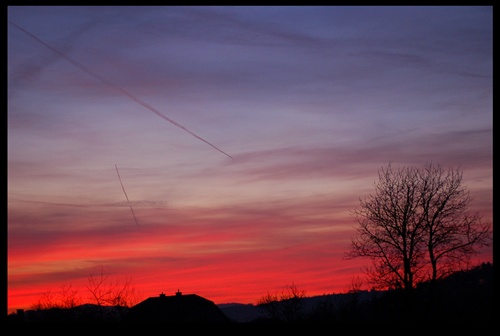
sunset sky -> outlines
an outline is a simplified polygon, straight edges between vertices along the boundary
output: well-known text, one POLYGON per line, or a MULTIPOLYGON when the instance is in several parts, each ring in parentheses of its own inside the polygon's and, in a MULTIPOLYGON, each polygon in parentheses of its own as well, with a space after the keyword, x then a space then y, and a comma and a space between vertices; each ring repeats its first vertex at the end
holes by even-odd
MULTIPOLYGON (((363 276, 363 267, 370 264, 367 259, 343 260, 357 224, 350 212, 359 205, 359 199, 371 193, 380 168, 392 162, 393 166, 420 165, 429 162, 463 169, 463 182, 472 195, 472 211, 479 211, 485 222, 492 222, 493 131, 492 84, 493 42, 492 7, 14 7, 8 7, 8 310, 30 307, 44 291, 57 291, 63 286, 85 289, 89 276, 104 273, 114 279, 129 278, 143 300, 163 292, 171 296, 176 291, 200 295, 218 304, 231 302, 254 303, 264 295, 294 284, 308 296, 345 292, 363 276)), ((476 263, 492 261, 492 247, 483 250, 476 263)))

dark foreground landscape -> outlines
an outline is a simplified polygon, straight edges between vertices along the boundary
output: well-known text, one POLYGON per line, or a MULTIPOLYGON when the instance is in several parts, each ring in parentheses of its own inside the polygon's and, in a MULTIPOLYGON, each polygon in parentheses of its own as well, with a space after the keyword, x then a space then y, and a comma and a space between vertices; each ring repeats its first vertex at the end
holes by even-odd
POLYGON ((99 331, 133 328, 137 326, 146 327, 161 324, 168 326, 176 325, 188 329, 192 328, 223 329, 245 329, 249 328, 268 329, 291 327, 291 332, 299 327, 327 326, 348 326, 352 329, 370 326, 405 326, 409 332, 416 329, 421 330, 431 325, 445 327, 450 331, 459 328, 470 328, 466 330, 484 330, 494 325, 493 265, 488 262, 468 271, 458 272, 434 284, 422 284, 411 293, 400 291, 360 291, 344 294, 336 294, 292 299, 270 303, 266 305, 240 304, 236 303, 216 305, 211 301, 194 294, 173 293, 172 296, 163 294, 145 300, 133 307, 102 307, 87 304, 69 309, 27 310, 8 315, 7 320, 13 334, 18 330, 34 327, 38 330, 47 327, 53 330, 65 328, 69 332, 75 328, 99 331))

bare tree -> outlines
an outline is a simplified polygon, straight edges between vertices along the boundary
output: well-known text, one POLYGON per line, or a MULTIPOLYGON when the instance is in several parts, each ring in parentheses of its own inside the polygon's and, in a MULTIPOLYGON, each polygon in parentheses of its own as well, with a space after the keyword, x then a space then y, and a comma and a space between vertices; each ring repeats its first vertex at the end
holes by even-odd
POLYGON ((31 305, 31 309, 36 310, 44 310, 52 308, 56 308, 60 306, 56 299, 54 293, 50 291, 45 291, 47 292, 40 293, 40 294, 37 300, 31 305))
POLYGON ((96 304, 98 308, 99 317, 104 320, 111 319, 121 319, 125 316, 127 309, 134 305, 137 300, 135 289, 130 278, 126 278, 123 280, 118 279, 112 280, 106 275, 102 271, 98 277, 91 275, 88 278, 87 290, 90 296, 90 301, 96 304), (104 310, 105 306, 115 308, 112 310, 104 310))
POLYGON ((351 283, 350 289, 348 291, 349 294, 357 293, 361 292, 363 285, 363 280, 358 276, 352 278, 351 283))
POLYGON ((82 300, 79 294, 78 290, 72 288, 72 286, 70 285, 64 286, 64 284, 61 288, 61 292, 60 297, 61 308, 73 308, 81 304, 82 300))
POLYGON ((426 230, 426 241, 428 257, 431 267, 430 279, 433 281, 448 275, 453 272, 461 269, 463 265, 467 266, 471 256, 478 252, 478 248, 489 244, 491 237, 491 225, 483 224, 478 213, 469 214, 468 209, 471 203, 471 198, 469 192, 462 184, 463 173, 458 169, 449 168, 446 172, 442 167, 429 164, 421 168, 419 178, 421 182, 421 201, 422 215, 426 230))
POLYGON ((280 299, 278 294, 276 293, 272 293, 268 292, 268 293, 260 298, 257 302, 257 306, 263 308, 269 318, 277 320, 279 320, 282 318, 281 313, 281 311, 279 303, 280 299))
POLYGON ((354 215, 360 226, 357 230, 357 237, 351 242, 351 249, 346 256, 347 258, 360 257, 369 257, 372 261, 373 267, 367 269, 367 273, 373 282, 382 287, 398 287, 411 288, 421 260, 419 245, 423 239, 424 231, 424 226, 416 215, 419 195, 416 170, 412 168, 405 168, 394 172, 389 164, 386 169, 382 168, 379 172, 379 181, 375 183, 375 194, 371 194, 363 200, 360 198, 360 207, 354 210, 354 215))
POLYGON ((53 308, 61 308, 66 309, 73 308, 81 304, 82 300, 77 290, 73 289, 71 285, 63 285, 58 293, 47 291, 41 294, 36 302, 32 306, 32 310, 45 310, 53 308))
POLYGON ((90 295, 90 301, 99 306, 131 307, 136 301, 136 294, 130 278, 126 278, 125 280, 111 280, 108 275, 103 274, 102 270, 98 277, 91 275, 88 278, 88 282, 87 289, 90 295))
POLYGON ((40 312, 38 318, 50 320, 56 318, 71 319, 92 321, 119 321, 123 319, 127 313, 129 308, 136 304, 138 300, 135 289, 130 278, 120 279, 113 279, 103 273, 102 268, 99 276, 90 275, 88 278, 87 291, 87 296, 84 303, 91 303, 98 307, 87 306, 79 307, 84 301, 79 295, 78 291, 73 289, 71 285, 62 285, 60 291, 56 293, 49 291, 42 293, 34 304, 32 304, 32 309, 40 312))
POLYGON ((293 284, 287 286, 281 293, 269 293, 258 300, 257 305, 265 309, 269 317, 279 320, 290 321, 297 321, 302 317, 303 299, 305 296, 306 290, 299 290, 296 285, 292 283, 293 284))
POLYGON ((462 174, 460 169, 444 171, 441 167, 427 164, 422 167, 403 167, 395 170, 389 165, 379 170, 379 180, 374 183, 375 193, 360 200, 360 207, 352 211, 359 225, 349 251, 344 255, 347 259, 358 257, 369 257, 373 265, 367 268, 367 273, 373 283, 383 288, 402 288, 409 290, 422 281, 433 280, 457 270, 469 261, 469 257, 478 252, 479 248, 489 244, 491 230, 490 225, 483 224, 478 213, 470 215, 467 211, 471 201, 468 191, 462 185, 462 174))

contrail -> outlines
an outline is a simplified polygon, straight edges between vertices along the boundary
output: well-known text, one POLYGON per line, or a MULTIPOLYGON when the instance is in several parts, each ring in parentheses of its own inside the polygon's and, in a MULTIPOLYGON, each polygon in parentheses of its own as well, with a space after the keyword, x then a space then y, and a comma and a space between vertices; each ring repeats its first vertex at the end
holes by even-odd
MULTIPOLYGON (((15 90, 21 80, 28 80, 33 81, 41 74, 43 69, 59 59, 59 55, 51 53, 45 57, 41 57, 38 55, 33 56, 35 59, 30 59, 17 66, 11 78, 9 78, 9 95, 15 94, 15 90)), ((59 44, 59 50, 67 54, 74 46, 75 41, 90 28, 100 21, 97 17, 93 19, 88 20, 77 29, 65 36, 62 44, 59 44)))
POLYGON ((198 139, 202 141, 228 157, 234 159, 231 155, 228 154, 209 142, 188 129, 184 126, 176 122, 163 114, 158 110, 154 107, 148 104, 121 87, 91 70, 82 64, 73 59, 69 57, 65 54, 28 31, 15 23, 9 20, 10 25, 11 24, 51 50, 55 53, 83 71, 107 85, 119 91, 140 105, 146 108, 165 120, 182 129, 198 139))
POLYGON ((123 191, 125 195, 127 202, 132 213, 134 219, 137 225, 139 225, 139 224, 134 212, 129 200, 128 196, 123 185, 118 169, 116 163, 115 165, 116 171, 123 191))

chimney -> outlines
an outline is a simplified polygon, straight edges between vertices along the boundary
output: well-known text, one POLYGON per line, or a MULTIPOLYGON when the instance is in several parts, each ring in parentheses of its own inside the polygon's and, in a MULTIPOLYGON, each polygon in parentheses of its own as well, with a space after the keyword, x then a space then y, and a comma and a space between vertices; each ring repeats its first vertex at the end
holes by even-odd
POLYGON ((20 321, 24 321, 25 319, 24 309, 17 309, 17 313, 16 316, 19 322, 20 321))
POLYGON ((183 293, 179 291, 179 288, 178 291, 174 294, 177 296, 181 296, 182 294, 183 293))

